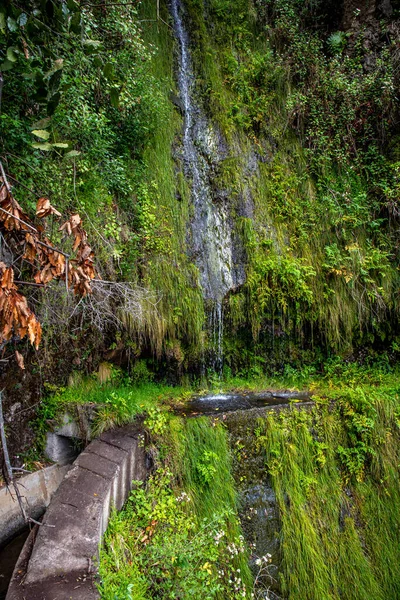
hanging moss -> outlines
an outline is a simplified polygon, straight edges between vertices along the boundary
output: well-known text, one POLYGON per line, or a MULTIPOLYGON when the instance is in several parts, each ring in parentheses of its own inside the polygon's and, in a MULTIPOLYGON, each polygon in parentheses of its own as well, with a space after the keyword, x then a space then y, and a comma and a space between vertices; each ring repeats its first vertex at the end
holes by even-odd
POLYGON ((358 599, 398 597, 400 585, 396 567, 399 556, 397 537, 399 528, 398 433, 395 398, 379 391, 359 402, 364 392, 359 388, 342 393, 341 409, 317 408, 313 414, 295 411, 276 417, 270 416, 256 431, 259 446, 265 451, 266 467, 272 479, 281 517, 281 590, 289 600, 318 599, 358 599))

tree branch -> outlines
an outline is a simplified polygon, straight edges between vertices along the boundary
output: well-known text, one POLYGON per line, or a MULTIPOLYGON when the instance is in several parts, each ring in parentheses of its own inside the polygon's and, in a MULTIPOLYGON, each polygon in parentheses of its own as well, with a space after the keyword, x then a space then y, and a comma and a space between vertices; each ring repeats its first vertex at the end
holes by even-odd
POLYGON ((0 113, 1 111, 2 93, 3 88, 4 80, 2 72, 0 72, 0 113))

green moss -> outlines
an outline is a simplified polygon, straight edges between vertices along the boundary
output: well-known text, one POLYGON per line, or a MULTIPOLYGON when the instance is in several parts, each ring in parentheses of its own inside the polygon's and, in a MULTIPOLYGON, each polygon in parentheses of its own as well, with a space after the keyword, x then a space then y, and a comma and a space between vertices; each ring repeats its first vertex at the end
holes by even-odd
POLYGON ((361 387, 353 389, 343 386, 337 407, 332 410, 322 406, 309 413, 295 412, 269 417, 257 430, 258 442, 265 452, 266 466, 271 477, 276 494, 282 523, 281 537, 282 565, 281 580, 282 590, 288 599, 338 598, 358 599, 396 597, 399 592, 395 565, 398 559, 398 545, 395 541, 399 525, 398 487, 398 430, 396 419, 397 394, 393 391, 388 394, 378 388, 365 393, 361 387))

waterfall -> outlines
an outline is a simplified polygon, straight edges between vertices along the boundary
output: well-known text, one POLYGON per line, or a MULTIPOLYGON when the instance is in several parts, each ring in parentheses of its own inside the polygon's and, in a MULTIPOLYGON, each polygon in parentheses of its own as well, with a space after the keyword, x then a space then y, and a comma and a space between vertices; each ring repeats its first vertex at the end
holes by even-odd
POLYGON ((182 8, 180 0, 172 0, 171 9, 174 22, 174 29, 179 48, 177 78, 178 85, 183 107, 183 162, 185 175, 190 182, 193 210, 193 216, 191 221, 190 242, 191 251, 200 273, 200 282, 205 300, 210 306, 210 333, 213 340, 213 367, 221 374, 223 361, 222 349, 223 333, 223 312, 222 301, 227 292, 235 286, 232 250, 232 235, 228 207, 222 202, 213 201, 212 184, 212 165, 224 158, 224 152, 222 140, 208 121, 200 106, 195 100, 195 79, 190 54, 188 33, 184 26, 182 18, 182 8))
POLYGON ((223 309, 222 302, 215 301, 210 312, 210 325, 209 329, 212 335, 213 351, 213 365, 214 371, 220 375, 222 374, 223 360, 223 309))

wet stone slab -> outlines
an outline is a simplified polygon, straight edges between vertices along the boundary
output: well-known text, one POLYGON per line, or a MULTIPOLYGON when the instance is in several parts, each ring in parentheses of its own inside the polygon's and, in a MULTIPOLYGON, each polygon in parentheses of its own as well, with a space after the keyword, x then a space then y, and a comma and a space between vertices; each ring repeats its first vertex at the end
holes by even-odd
POLYGON ((195 396, 182 406, 176 408, 174 412, 183 416, 212 415, 220 413, 224 413, 262 408, 286 406, 292 404, 298 404, 310 402, 312 397, 310 393, 306 391, 282 391, 272 391, 211 394, 203 396, 195 396))

